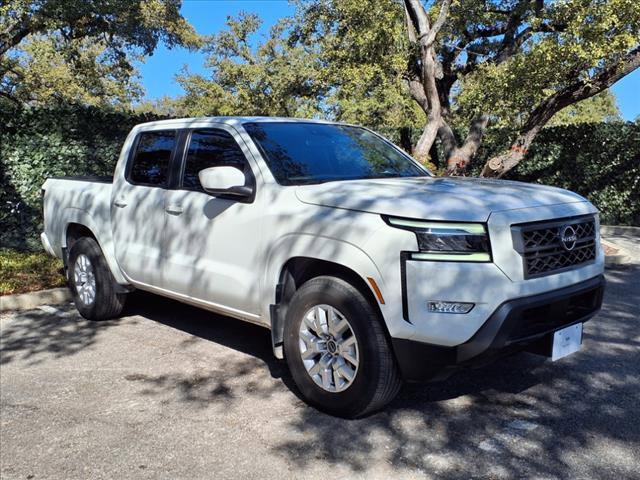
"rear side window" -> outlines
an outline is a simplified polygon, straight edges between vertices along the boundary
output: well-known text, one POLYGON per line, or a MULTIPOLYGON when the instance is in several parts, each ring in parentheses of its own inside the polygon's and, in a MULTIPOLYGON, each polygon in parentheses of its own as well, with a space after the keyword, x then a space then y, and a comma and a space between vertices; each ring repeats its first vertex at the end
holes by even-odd
POLYGON ((173 150, 176 143, 176 131, 153 131, 141 133, 139 137, 129 174, 129 178, 132 183, 153 186, 166 186, 168 181, 169 166, 173 150))
POLYGON ((202 170, 216 166, 231 166, 237 168, 242 171, 246 172, 247 165, 245 157, 240 147, 231 135, 225 130, 210 129, 206 130, 197 130, 192 133, 185 162, 182 187, 186 189, 202 190, 198 177, 198 173, 202 170))

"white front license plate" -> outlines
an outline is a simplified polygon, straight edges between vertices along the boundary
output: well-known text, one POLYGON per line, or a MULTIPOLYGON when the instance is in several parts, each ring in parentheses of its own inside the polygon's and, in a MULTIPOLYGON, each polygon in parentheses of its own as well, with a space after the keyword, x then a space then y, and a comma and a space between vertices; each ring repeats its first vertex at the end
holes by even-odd
POLYGON ((582 341, 582 330, 583 326, 582 322, 577 324, 573 325, 554 332, 552 354, 552 362, 578 351, 581 347, 582 341))

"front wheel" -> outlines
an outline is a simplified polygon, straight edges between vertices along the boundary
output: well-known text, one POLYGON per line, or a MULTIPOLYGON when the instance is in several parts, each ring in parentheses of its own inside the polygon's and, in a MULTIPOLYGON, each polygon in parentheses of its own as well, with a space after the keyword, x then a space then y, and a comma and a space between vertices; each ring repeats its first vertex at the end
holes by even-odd
POLYGON ((124 307, 126 294, 116 292, 117 286, 100 248, 94 238, 84 237, 73 243, 69 252, 68 271, 68 281, 76 307, 82 316, 90 320, 103 320, 116 317, 120 314, 124 307))
POLYGON ((362 416, 381 408, 395 397, 402 384, 393 354, 383 328, 379 314, 360 291, 342 279, 324 276, 311 279, 300 287, 293 296, 287 312, 284 343, 286 359, 294 380, 305 400, 318 409, 334 415, 350 418, 362 416))

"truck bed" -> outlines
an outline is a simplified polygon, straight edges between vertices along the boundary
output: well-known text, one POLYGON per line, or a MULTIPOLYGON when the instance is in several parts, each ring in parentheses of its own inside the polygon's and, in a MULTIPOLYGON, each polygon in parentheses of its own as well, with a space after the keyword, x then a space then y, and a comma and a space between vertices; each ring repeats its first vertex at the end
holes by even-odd
MULTIPOLYGON (((44 231, 42 235, 42 241, 48 252, 60 258, 63 258, 63 249, 67 247, 67 232, 70 224, 79 224, 89 229, 98 241, 108 259, 113 259, 113 244, 111 214, 110 210, 112 187, 111 177, 63 177, 47 179, 43 186, 43 201, 44 231)), ((119 271, 116 265, 111 266, 115 272, 119 271)))

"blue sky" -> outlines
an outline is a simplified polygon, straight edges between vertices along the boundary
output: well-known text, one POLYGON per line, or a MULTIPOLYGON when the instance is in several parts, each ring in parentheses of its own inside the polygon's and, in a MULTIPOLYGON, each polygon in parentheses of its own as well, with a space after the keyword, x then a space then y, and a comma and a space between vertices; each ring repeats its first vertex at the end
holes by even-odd
MULTIPOLYGON (((202 34, 212 34, 224 29, 227 16, 235 16, 242 11, 258 14, 264 22, 260 34, 266 34, 268 30, 279 18, 293 13, 294 9, 286 0, 183 0, 182 15, 202 34)), ((204 64, 205 56, 201 53, 190 52, 184 49, 177 48, 170 50, 161 45, 141 66, 140 71, 147 98, 151 99, 163 96, 175 96, 183 93, 174 76, 186 65, 192 73, 205 73, 204 64)), ((623 118, 627 120, 634 120, 640 113, 640 68, 614 85, 612 89, 616 96, 623 118)))

